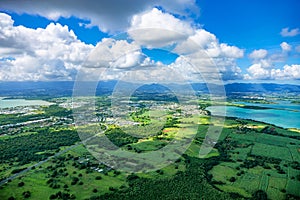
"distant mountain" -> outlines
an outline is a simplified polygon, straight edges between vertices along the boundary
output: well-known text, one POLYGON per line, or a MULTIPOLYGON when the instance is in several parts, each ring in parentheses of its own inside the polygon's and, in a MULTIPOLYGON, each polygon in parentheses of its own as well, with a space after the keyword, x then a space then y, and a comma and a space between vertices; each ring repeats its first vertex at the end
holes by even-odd
POLYGON ((5 96, 26 97, 51 97, 68 96, 72 96, 73 82, 69 82, 65 81, 66 82, 0 82, 0 96, 5 96))
MULTIPOLYGON (((0 97, 16 97, 37 98, 35 97, 44 98, 48 98, 68 96, 72 96, 73 93, 74 83, 73 81, 58 81, 54 82, 0 82, 0 97)), ((100 95, 111 94, 117 82, 118 81, 106 81, 99 83, 96 91, 96 95, 100 95)))
MULTIPOLYGON (((50 98, 54 97, 71 96, 73 92, 74 82, 70 81, 65 81, 63 82, 0 82, 0 96, 19 97, 29 97, 33 98, 37 97, 50 98)), ((283 94, 288 93, 295 93, 300 94, 300 85, 283 84, 265 83, 260 84, 254 83, 232 83, 224 86, 227 95, 236 95, 248 93, 254 93, 258 94, 267 93, 269 94, 274 93, 279 93, 283 94)), ((114 90, 115 86, 121 86, 121 90, 130 89, 128 90, 136 89, 139 94, 144 92, 149 93, 159 93, 170 92, 169 88, 177 88, 178 91, 183 90, 187 87, 183 85, 173 84, 162 85, 160 84, 148 84, 142 85, 125 82, 111 81, 103 81, 98 83, 98 86, 96 90, 96 95, 110 95, 114 90)), ((197 93, 201 94, 205 94, 209 93, 208 86, 204 83, 194 83, 190 85, 197 93)), ((214 85, 210 85, 210 87, 213 87, 215 92, 223 86, 214 85)))
POLYGON ((288 93, 300 93, 300 85, 283 84, 265 83, 260 84, 256 83, 231 83, 233 84, 229 84, 225 85, 225 89, 227 93, 227 94, 244 93, 283 93, 281 94, 288 93))

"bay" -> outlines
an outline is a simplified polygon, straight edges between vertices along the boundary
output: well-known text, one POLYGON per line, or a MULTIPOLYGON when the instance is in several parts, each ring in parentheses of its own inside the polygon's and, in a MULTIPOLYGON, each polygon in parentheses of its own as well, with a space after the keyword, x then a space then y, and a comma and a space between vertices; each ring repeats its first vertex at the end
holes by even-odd
POLYGON ((235 103, 254 106, 267 107, 271 109, 251 109, 238 107, 234 106, 211 106, 206 109, 211 112, 212 115, 219 115, 223 116, 224 107, 226 111, 226 116, 239 118, 246 119, 250 119, 267 123, 272 124, 285 128, 296 128, 300 129, 300 112, 299 105, 295 104, 291 104, 292 103, 284 101, 280 102, 277 102, 277 104, 261 104, 241 102, 237 102, 235 103))
POLYGON ((52 104, 54 104, 49 102, 41 100, 34 100, 16 99, 6 99, 3 97, 1 97, 0 100, 0 109, 5 108, 11 108, 19 106, 33 106, 37 105, 40 106, 44 105, 47 106, 52 104))

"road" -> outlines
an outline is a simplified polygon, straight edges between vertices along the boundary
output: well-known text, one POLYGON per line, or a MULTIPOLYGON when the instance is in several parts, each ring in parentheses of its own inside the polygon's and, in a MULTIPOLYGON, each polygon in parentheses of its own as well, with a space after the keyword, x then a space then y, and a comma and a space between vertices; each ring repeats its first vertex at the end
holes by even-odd
POLYGON ((22 171, 11 176, 1 181, 0 182, 0 186, 1 186, 8 182, 9 181, 14 179, 20 176, 29 171, 34 167, 38 167, 44 163, 55 157, 60 156, 60 155, 65 153, 65 152, 69 151, 74 148, 82 144, 82 142, 78 143, 67 148, 59 152, 52 156, 48 157, 48 158, 37 163, 27 168, 22 171))

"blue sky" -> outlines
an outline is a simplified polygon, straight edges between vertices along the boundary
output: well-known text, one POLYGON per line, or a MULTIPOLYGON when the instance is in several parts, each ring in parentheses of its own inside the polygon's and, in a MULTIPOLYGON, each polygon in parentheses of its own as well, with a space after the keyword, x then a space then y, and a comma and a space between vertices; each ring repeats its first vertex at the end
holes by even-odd
MULTIPOLYGON (((1 1, 0 7, 3 14, 1 28, 8 31, 0 31, 0 39, 2 33, 2 40, 0 44, 0 71, 3 70, 0 79, 4 81, 17 80, 26 76, 25 80, 72 80, 76 76, 76 72, 89 53, 104 38, 114 38, 116 34, 135 28, 148 26, 152 28, 168 28, 183 32, 192 38, 198 38, 200 43, 210 52, 225 81, 252 81, 297 82, 300 78, 300 14, 298 10, 300 6, 300 1, 294 0, 276 0, 272 1, 252 0, 230 0, 226 1, 210 0, 196 1, 192 0, 176 1, 171 5, 163 1, 154 1, 150 3, 135 1, 131 5, 121 0, 114 0, 109 3, 105 3, 89 1, 85 4, 76 2, 70 6, 55 0, 52 4, 32 3, 26 0, 22 7, 17 1, 1 1), (36 47, 24 47, 20 38, 31 43, 37 43, 36 47), (29 34, 44 35, 52 39, 39 38, 35 41, 29 34), (50 54, 58 53, 76 56, 72 57, 60 55, 50 59, 46 52, 50 54), (55 37, 57 37, 57 48, 49 48, 50 43, 55 46, 55 37), (70 50, 67 45, 72 43, 75 50, 70 50), (7 20, 13 22, 13 26, 3 21, 7 20), (20 72, 19 77, 12 73, 20 72), (46 57, 42 59, 37 55, 46 57), (25 63, 21 68, 20 63, 25 63), (154 21, 160 22, 156 25, 154 21)), ((132 40, 144 42, 140 52, 143 56, 135 56, 136 59, 143 59, 148 56, 152 63, 160 62, 167 66, 180 61, 180 56, 160 49, 156 42, 166 38, 155 32, 152 38, 145 38, 153 44, 146 43, 138 37, 132 40)), ((142 63, 146 60, 139 60, 133 63, 142 63)), ((171 45, 165 41, 167 46, 171 45)))
POLYGON ((279 31, 284 27, 296 28, 300 26, 300 16, 299 12, 300 2, 296 0, 279 1, 279 0, 270 1, 254 0, 244 0, 246 1, 235 0, 221 1, 215 0, 209 1, 200 1, 199 5, 201 8, 202 13, 198 21, 200 23, 209 31, 217 35, 223 41, 230 44, 236 45, 242 48, 253 49, 270 47, 270 48, 278 46, 278 43, 285 41, 292 42, 300 41, 300 37, 290 38, 282 38, 279 31))
POLYGON ((14 25, 17 26, 22 25, 26 27, 35 29, 38 28, 46 28, 51 22, 54 23, 59 23, 62 25, 66 25, 70 28, 69 29, 73 30, 78 38, 79 39, 84 42, 88 44, 91 44, 96 45, 101 39, 105 37, 109 37, 109 34, 106 33, 101 31, 97 26, 94 26, 87 28, 83 25, 90 23, 90 20, 77 18, 78 17, 72 16, 67 18, 63 17, 61 17, 57 20, 52 20, 45 17, 39 15, 35 15, 24 13, 15 13, 11 11, 9 12, 5 12, 10 15, 14 21, 14 25))

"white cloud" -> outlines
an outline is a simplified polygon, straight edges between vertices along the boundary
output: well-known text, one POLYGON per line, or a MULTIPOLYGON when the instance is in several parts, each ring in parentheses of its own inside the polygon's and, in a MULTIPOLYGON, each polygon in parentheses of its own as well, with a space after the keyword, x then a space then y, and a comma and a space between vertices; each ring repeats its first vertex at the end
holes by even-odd
POLYGON ((138 51, 137 51, 130 53, 126 54, 123 56, 118 58, 117 60, 112 63, 111 64, 112 67, 118 69, 126 69, 131 68, 132 71, 132 68, 136 68, 145 67, 151 65, 155 65, 155 63, 154 62, 150 60, 150 58, 138 51))
POLYGON ((184 71, 183 73, 189 74, 191 80, 197 81, 196 77, 198 77, 198 81, 204 77, 211 80, 221 78, 221 77, 227 80, 231 78, 234 79, 241 76, 241 70, 236 66, 235 59, 243 57, 244 51, 234 46, 230 46, 224 43, 220 43, 215 35, 203 29, 198 29, 185 22, 176 18, 172 15, 161 11, 155 8, 150 11, 138 14, 133 17, 129 34, 137 43, 151 47, 163 47, 172 44, 176 47, 172 51, 180 55, 185 55, 186 59, 196 67, 197 72, 194 72, 195 69, 188 67, 177 59, 171 67, 174 69, 178 69, 181 67, 184 71), (212 59, 216 59, 217 66, 212 59), (141 28, 135 32, 130 31, 141 28), (217 71, 219 67, 221 71, 217 71))
POLYGON ((224 80, 229 80, 242 78, 241 74, 241 70, 236 63, 236 59, 244 56, 244 50, 238 48, 234 46, 230 46, 224 43, 220 43, 215 35, 203 29, 195 29, 195 34, 191 36, 186 40, 180 43, 176 46, 174 50, 176 53, 184 55, 191 59, 190 62, 197 67, 198 67, 202 74, 205 74, 206 78, 211 80, 220 78, 220 77, 224 80))
POLYGON ((195 34, 188 37, 188 39, 179 43, 175 48, 174 50, 176 53, 185 55, 186 54, 191 54, 191 53, 199 51, 199 49, 208 49, 209 47, 216 46, 217 39, 215 35, 203 29, 197 29, 199 30, 195 30, 195 34))
POLYGON ((152 10, 142 13, 134 15, 131 21, 131 26, 128 32, 131 37, 138 43, 142 45, 146 45, 150 47, 161 47, 180 41, 184 39, 190 35, 193 34, 194 30, 189 24, 176 18, 172 14, 164 13, 156 8, 153 8, 152 10))
POLYGON ((217 42, 217 39, 215 35, 203 29, 198 29, 195 34, 189 37, 190 40, 198 45, 202 48, 207 48, 213 46, 215 45, 213 44, 217 42))
POLYGON ((232 58, 242 58, 244 55, 244 51, 235 46, 229 46, 226 44, 222 43, 221 45, 220 43, 220 48, 223 56, 224 55, 225 57, 232 58))
MULTIPOLYGON (((282 67, 278 67, 287 59, 290 52, 292 50, 292 46, 285 42, 280 43, 281 53, 276 52, 270 53, 263 49, 258 50, 254 50, 250 55, 249 53, 249 58, 252 59, 252 64, 247 70, 248 74, 244 74, 244 79, 257 80, 296 80, 300 78, 299 75, 300 65, 295 64, 293 65, 285 65, 282 67)), ((297 52, 297 46, 296 49, 297 52)))
POLYGON ((254 59, 262 59, 266 57, 268 53, 268 51, 264 49, 258 49, 260 50, 256 50, 252 51, 249 55, 249 58, 254 59))
POLYGON ((262 64, 258 63, 252 65, 246 70, 251 74, 247 74, 243 77, 245 77, 245 79, 255 79, 262 80, 269 79, 270 77, 270 70, 269 70, 262 66, 262 64))
MULTIPOLYGON (((89 58, 89 67, 110 66, 121 69, 130 68, 136 65, 159 65, 159 63, 154 63, 141 53, 140 45, 145 45, 151 48, 155 47, 159 48, 170 44, 175 45, 181 43, 176 48, 176 52, 183 51, 196 52, 205 58, 193 58, 193 62, 198 64, 200 71, 214 76, 218 71, 211 63, 205 61, 206 58, 218 59, 216 61, 221 69, 221 73, 226 74, 227 79, 231 73, 235 77, 240 70, 235 63, 235 59, 243 57, 244 51, 234 46, 230 46, 224 43, 220 43, 215 35, 203 29, 198 29, 194 27, 187 21, 174 17, 178 15, 189 17, 189 15, 199 14, 199 10, 195 4, 195 0, 175 0, 171 3, 161 0, 147 1, 133 0, 130 4, 126 1, 122 2, 115 0, 104 2, 96 2, 87 0, 83 3, 78 1, 73 2, 53 0, 51 3, 45 2, 24 0, 21 5, 14 1, 1 1, 0 5, 3 9, 7 9, 20 13, 24 13, 37 14, 52 19, 56 20, 61 16, 68 17, 74 15, 79 18, 91 20, 91 25, 97 25, 103 31, 128 30, 128 34, 133 38, 134 42, 119 41, 115 41, 111 39, 105 39, 97 45, 97 50, 92 53, 89 58), (163 7, 164 12, 158 9, 152 7, 159 5, 163 7), (95 61, 99 61, 98 56, 101 55, 101 63, 93 63, 93 56, 95 61), (190 46, 189 41, 194 42, 195 51, 190 46), (199 46, 203 47, 204 52, 199 51, 199 46), (99 47, 104 41, 107 45, 99 47)), ((24 58, 31 62, 36 68, 38 65, 38 74, 34 74, 34 70, 26 75, 19 77, 24 77, 28 76, 26 80, 47 80, 51 77, 56 77, 60 79, 64 76, 68 79, 72 79, 80 65, 93 47, 85 44, 79 41, 73 31, 69 30, 67 26, 62 26, 59 24, 50 24, 44 29, 31 29, 20 26, 14 28, 12 19, 5 19, 0 22, 3 26, 12 30, 7 32, 2 42, 0 37, 1 46, 0 51, 5 56, 13 56, 17 61, 4 61, 7 68, 6 77, 13 78, 10 74, 12 68, 21 69, 14 64, 24 58)), ((23 65, 21 72, 24 68, 29 69, 23 65)))
POLYGON ((129 43, 128 41, 124 40, 117 40, 110 38, 103 38, 102 41, 97 44, 95 48, 90 54, 88 58, 87 62, 85 62, 84 67, 89 68, 107 68, 112 66, 112 65, 116 66, 116 62, 120 65, 116 67, 118 67, 124 68, 125 66, 129 67, 134 67, 129 65, 131 62, 133 66, 134 64, 139 62, 141 51, 140 46, 138 45, 134 42, 129 43), (133 61, 134 57, 136 59, 133 61), (125 63, 120 63, 123 62, 125 63))
POLYGON ((43 1, 39 1, 23 0, 22 3, 14 0, 0 0, 0 6, 2 10, 8 10, 23 13, 36 14, 55 20, 62 16, 65 17, 75 16, 83 19, 87 19, 91 20, 91 25, 98 26, 101 30, 106 32, 123 31, 128 27, 131 17, 137 13, 138 13, 156 6, 161 6, 168 12, 180 15, 186 17, 199 14, 199 10, 194 0, 175 0, 170 3, 170 2, 163 0, 154 0, 150 1, 136 0, 120 0, 98 1, 91 0, 79 1, 67 0, 63 1, 59 0, 43 1))
POLYGON ((13 25, 13 21, 10 16, 4 13, 0 13, 1 22, 0 20, 0 22, 2 27, 6 27, 6 26, 8 27, 13 25))
MULTIPOLYGON (((160 63, 156 63, 156 67, 150 68, 144 76, 143 80, 151 80, 154 82, 176 83, 186 83, 190 81, 195 82, 204 82, 206 77, 206 73, 211 74, 211 73, 208 69, 202 68, 204 65, 198 66, 197 67, 190 62, 192 61, 188 58, 183 56, 179 56, 174 62, 168 65, 165 65, 160 63)), ((206 66, 208 66, 208 63, 205 63, 205 67, 206 66)), ((140 75, 137 76, 140 77, 140 75)))
POLYGON ((196 29, 194 35, 190 36, 187 40, 182 42, 176 46, 175 51, 181 54, 188 54, 197 51, 199 51, 199 49, 204 49, 210 57, 222 57, 235 58, 239 58, 243 57, 244 53, 244 51, 234 46, 230 46, 224 43, 220 44, 216 36, 213 34, 203 29, 196 29))
POLYGON ((13 21, 9 15, 0 12, 0 47, 1 57, 10 57, 15 59, 0 61, 0 74, 1 72, 0 80, 18 81, 25 80, 70 80, 74 78, 76 70, 85 59, 90 51, 94 47, 91 45, 87 45, 78 40, 73 31, 68 29, 68 27, 52 23, 45 28, 32 29, 21 26, 13 26, 13 21))
POLYGON ((250 69, 250 72, 254 72, 254 70, 252 69, 259 68, 270 68, 273 64, 277 58, 278 56, 275 57, 275 54, 268 56, 268 51, 263 49, 258 49, 260 50, 256 50, 252 51, 249 55, 249 58, 252 59, 252 63, 254 63, 247 69, 250 69))
POLYGON ((292 37, 296 36, 300 34, 299 28, 297 28, 289 30, 289 28, 283 28, 280 33, 282 35, 280 36, 287 37, 292 37))
POLYGON ((283 41, 280 45, 282 49, 282 50, 286 52, 291 51, 291 47, 288 43, 284 42, 283 41))
MULTIPOLYGON (((87 45, 79 41, 73 31, 68 29, 68 27, 52 23, 45 28, 31 29, 21 26, 13 27, 13 22, 9 16, 5 14, 1 15, 4 19, 0 21, 0 52, 4 53, 3 57, 12 57, 16 60, 0 60, 3 66, 0 70, 2 80, 60 80, 65 79, 69 80, 74 79, 76 72, 84 60, 88 57, 88 62, 85 63, 86 73, 91 73, 96 80, 98 68, 105 68, 110 67, 120 71, 116 73, 112 70, 104 73, 105 78, 117 78, 121 76, 122 70, 136 74, 140 70, 148 70, 150 74, 164 74, 169 81, 172 77, 169 68, 181 72, 193 81, 199 81, 203 78, 212 80, 221 79, 227 80, 234 79, 241 77, 241 70, 236 64, 236 59, 244 56, 244 50, 238 48, 224 43, 220 43, 215 35, 203 29, 197 29, 185 21, 179 19, 172 15, 154 8, 146 12, 140 13, 134 16, 131 21, 131 27, 129 27, 129 34, 134 41, 118 40, 105 38, 100 42, 92 53, 89 54, 94 47, 91 45, 87 45), (141 52, 141 44, 151 47, 161 47, 172 44, 175 46, 173 52, 182 53, 189 59, 184 63, 176 60, 174 65, 165 66, 161 63, 153 61, 141 52), (140 32, 133 32, 137 30, 142 32, 140 32), (141 67, 144 69, 136 69, 141 67)), ((106 70, 99 70, 102 72, 106 70)))
POLYGON ((300 80, 300 65, 286 65, 282 68, 284 69, 272 69, 271 72, 271 76, 273 79, 286 80, 292 80, 292 79, 296 80, 300 80))
POLYGON ((155 62, 148 57, 142 53, 142 50, 139 45, 137 45, 135 41, 119 40, 111 38, 105 38, 100 41, 95 48, 90 54, 87 60, 84 64, 80 71, 80 78, 77 80, 96 80, 94 81, 103 80, 116 80, 133 81, 137 82, 142 81, 147 81, 151 80, 149 76, 154 71, 159 71, 165 66, 158 62, 155 62))
POLYGON ((274 69, 268 68, 268 69, 263 67, 259 64, 254 64, 248 68, 247 71, 250 72, 243 77, 246 79, 266 80, 299 80, 300 78, 300 65, 294 64, 296 65, 286 65, 282 68, 284 69, 274 69))

